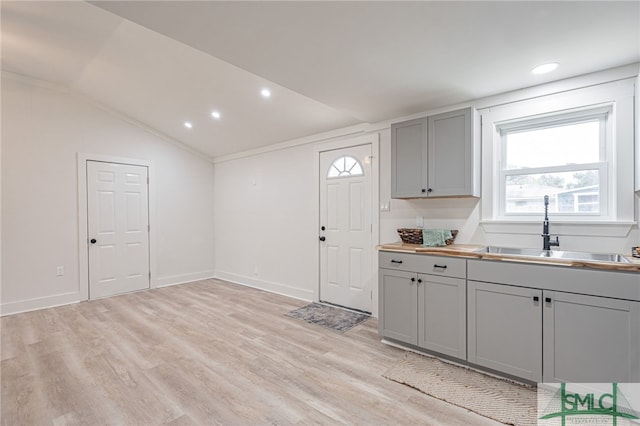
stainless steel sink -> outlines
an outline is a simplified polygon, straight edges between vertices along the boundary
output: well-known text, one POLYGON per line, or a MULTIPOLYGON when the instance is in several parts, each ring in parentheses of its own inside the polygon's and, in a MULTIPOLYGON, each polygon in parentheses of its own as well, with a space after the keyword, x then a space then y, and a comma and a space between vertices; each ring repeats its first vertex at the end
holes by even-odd
POLYGON ((621 255, 617 254, 591 253, 587 252, 561 251, 550 250, 547 255, 543 253, 543 256, 554 258, 587 261, 604 262, 627 263, 631 263, 628 259, 621 255))
POLYGON ((511 255, 521 256, 538 257, 542 255, 543 250, 530 248, 514 248, 491 246, 487 246, 482 248, 474 251, 480 253, 498 254, 511 255))
POLYGON ((628 259, 621 255, 617 254, 595 253, 586 252, 551 250, 545 250, 529 248, 514 248, 491 246, 487 246, 475 251, 477 253, 500 254, 514 256, 531 257, 557 259, 574 260, 590 262, 602 262, 625 263, 631 263, 628 259))

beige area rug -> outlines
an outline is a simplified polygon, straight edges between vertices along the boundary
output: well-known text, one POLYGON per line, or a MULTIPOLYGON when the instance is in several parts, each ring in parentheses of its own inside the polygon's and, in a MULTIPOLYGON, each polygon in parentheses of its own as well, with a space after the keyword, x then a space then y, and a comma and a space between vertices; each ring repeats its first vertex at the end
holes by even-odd
POLYGON ((444 362, 432 357, 407 352, 382 376, 388 379, 414 388, 426 394, 477 413, 481 415, 509 425, 536 425, 537 401, 536 388, 518 384, 491 376, 463 367, 444 362))

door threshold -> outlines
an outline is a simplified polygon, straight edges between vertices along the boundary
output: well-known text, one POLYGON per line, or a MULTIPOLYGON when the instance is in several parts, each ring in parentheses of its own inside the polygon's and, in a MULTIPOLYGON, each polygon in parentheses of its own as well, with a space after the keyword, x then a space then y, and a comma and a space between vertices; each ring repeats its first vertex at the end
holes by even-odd
POLYGON ((348 307, 341 305, 328 302, 324 301, 320 301, 316 303, 327 306, 341 309, 355 313, 369 315, 367 316, 371 316, 371 312, 366 311, 348 307))

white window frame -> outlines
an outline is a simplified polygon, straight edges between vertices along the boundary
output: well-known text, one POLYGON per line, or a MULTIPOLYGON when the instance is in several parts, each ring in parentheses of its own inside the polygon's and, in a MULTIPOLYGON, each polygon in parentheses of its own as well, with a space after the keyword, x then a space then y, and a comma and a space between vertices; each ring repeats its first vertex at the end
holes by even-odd
POLYGON ((500 104, 479 109, 482 125, 482 196, 480 202, 480 224, 487 234, 540 234, 541 218, 528 216, 501 217, 499 201, 496 191, 499 191, 499 163, 501 159, 501 136, 497 125, 524 120, 533 117, 542 119, 550 116, 607 106, 611 108, 608 124, 611 137, 607 154, 608 165, 606 186, 608 190, 609 204, 606 216, 559 217, 554 214, 553 221, 554 233, 561 235, 616 237, 625 237, 637 223, 635 218, 634 173, 634 102, 635 78, 626 78, 617 81, 594 83, 588 87, 563 89, 561 84, 554 86, 555 93, 536 96, 521 96, 527 92, 513 94, 510 99, 502 98, 500 104))
MULTIPOLYGON (((508 176, 512 176, 566 172, 575 172, 591 170, 597 170, 599 175, 600 204, 598 213, 569 213, 555 212, 554 216, 563 220, 611 220, 609 213, 612 207, 612 197, 609 195, 613 189, 609 182, 614 181, 610 175, 609 159, 612 158, 612 136, 611 115, 614 105, 609 104, 602 106, 583 108, 558 114, 548 114, 538 117, 530 117, 503 122, 495 124, 496 130, 500 135, 498 162, 496 168, 499 174, 497 195, 499 209, 497 217, 504 220, 514 218, 534 220, 540 216, 529 213, 519 212, 507 212, 506 193, 506 181, 508 176), (598 120, 600 124, 599 147, 599 161, 592 163, 539 167, 522 169, 507 169, 502 166, 507 164, 506 134, 511 132, 532 130, 590 121, 598 120)), ((553 156, 553 152, 547 155, 553 156)))

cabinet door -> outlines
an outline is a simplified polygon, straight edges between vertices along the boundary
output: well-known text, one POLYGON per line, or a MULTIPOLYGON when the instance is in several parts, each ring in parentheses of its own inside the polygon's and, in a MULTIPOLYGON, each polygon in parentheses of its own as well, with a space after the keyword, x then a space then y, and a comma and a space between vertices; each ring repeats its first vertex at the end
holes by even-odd
POLYGON ((419 274, 418 279, 418 346, 450 356, 466 360, 466 283, 464 279, 433 276, 419 274))
POLYGON ((417 344, 417 285, 416 274, 409 272, 384 269, 380 269, 379 320, 379 331, 382 336, 387 337, 403 342, 413 344, 417 344))
POLYGON ((541 301, 542 291, 533 289, 472 281, 468 281, 468 361, 475 364, 528 380, 538 382, 542 380, 542 322, 541 301))
POLYGON ((599 297, 544 291, 543 321, 544 327, 544 382, 589 382, 593 383, 640 382, 640 302, 629 301, 599 297))
POLYGON ((427 118, 421 118, 391 125, 391 198, 409 198, 426 196, 426 175, 427 153, 426 145, 427 137, 427 118))
POLYGON ((471 108, 445 113, 428 117, 428 179, 428 196, 479 196, 479 187, 476 177, 478 150, 476 149, 475 130, 476 111, 471 108))

